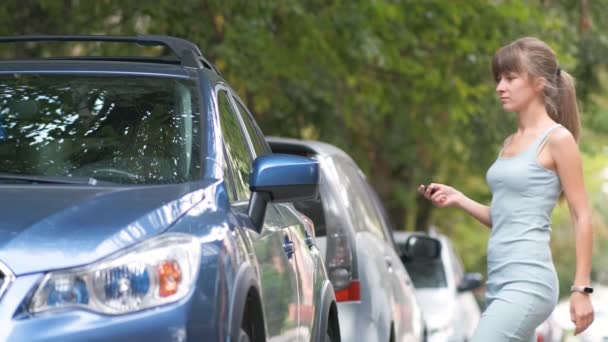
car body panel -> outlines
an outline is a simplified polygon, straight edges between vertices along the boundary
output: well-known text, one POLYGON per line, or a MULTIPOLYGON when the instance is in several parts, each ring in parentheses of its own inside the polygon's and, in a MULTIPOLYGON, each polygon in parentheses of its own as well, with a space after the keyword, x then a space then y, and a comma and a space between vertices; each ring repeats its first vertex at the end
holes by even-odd
POLYGON ((0 215, 3 219, 0 223, 0 260, 8 264, 16 275, 77 266, 81 264, 88 264, 123 248, 162 232, 191 208, 206 197, 214 197, 213 189, 205 189, 206 185, 214 182, 210 180, 196 185, 192 184, 171 185, 167 186, 102 188, 70 186, 0 186, 0 215), (122 208, 130 208, 124 215, 113 215, 122 208))

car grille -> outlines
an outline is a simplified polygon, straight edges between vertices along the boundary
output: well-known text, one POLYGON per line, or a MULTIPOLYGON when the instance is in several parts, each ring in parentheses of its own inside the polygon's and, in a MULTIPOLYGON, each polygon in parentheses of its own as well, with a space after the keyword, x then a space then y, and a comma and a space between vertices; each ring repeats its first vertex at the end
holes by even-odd
POLYGON ((0 262, 0 299, 1 301, 3 295, 6 291, 8 288, 10 284, 14 279, 14 277, 10 270, 4 264, 0 262))

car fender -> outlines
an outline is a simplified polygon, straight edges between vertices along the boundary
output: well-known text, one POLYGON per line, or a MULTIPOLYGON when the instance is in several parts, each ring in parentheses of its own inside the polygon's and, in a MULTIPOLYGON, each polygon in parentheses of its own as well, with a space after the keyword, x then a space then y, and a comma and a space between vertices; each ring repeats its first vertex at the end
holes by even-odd
MULTIPOLYGON (((313 335, 311 341, 325 341, 325 333, 328 327, 327 326, 329 318, 330 313, 331 305, 336 302, 334 289, 329 280, 325 280, 322 285, 316 307, 319 309, 316 310, 316 315, 314 323, 314 328, 313 335)), ((336 309, 337 311, 337 304, 336 309)))
POLYGON ((238 341, 239 339, 241 323, 249 291, 252 287, 260 295, 261 293, 257 276, 253 266, 247 263, 243 263, 240 267, 235 277, 235 281, 231 301, 229 319, 229 325, 228 330, 230 338, 230 341, 238 341))

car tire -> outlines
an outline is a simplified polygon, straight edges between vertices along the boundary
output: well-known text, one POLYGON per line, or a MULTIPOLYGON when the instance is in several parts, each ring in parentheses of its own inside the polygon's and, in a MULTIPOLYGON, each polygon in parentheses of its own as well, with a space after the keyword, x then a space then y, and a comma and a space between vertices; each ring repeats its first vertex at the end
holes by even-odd
POLYGON ((238 342, 249 342, 251 341, 250 337, 247 333, 246 331, 241 328, 239 337, 238 342))
POLYGON ((330 332, 326 332, 325 338, 325 342, 333 342, 329 333, 330 332))
POLYGON ((325 336, 325 342, 338 342, 339 340, 335 338, 335 334, 333 330, 332 323, 333 322, 329 321, 327 323, 327 330, 325 336))

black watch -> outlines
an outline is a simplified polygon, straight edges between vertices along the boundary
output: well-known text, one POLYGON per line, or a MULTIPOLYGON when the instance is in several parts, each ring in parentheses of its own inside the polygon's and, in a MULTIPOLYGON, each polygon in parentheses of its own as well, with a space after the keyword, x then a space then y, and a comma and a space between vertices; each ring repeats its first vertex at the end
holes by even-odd
POLYGON ((582 286, 571 286, 571 292, 577 292, 589 294, 593 293, 593 291, 594 291, 592 287, 582 286))

